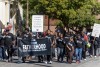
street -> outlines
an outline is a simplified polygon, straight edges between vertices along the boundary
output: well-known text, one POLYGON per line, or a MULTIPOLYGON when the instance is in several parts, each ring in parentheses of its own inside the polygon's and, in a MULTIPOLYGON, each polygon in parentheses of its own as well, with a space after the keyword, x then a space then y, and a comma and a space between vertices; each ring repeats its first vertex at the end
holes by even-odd
POLYGON ((100 57, 93 58, 95 57, 91 58, 88 57, 86 61, 84 60, 82 60, 80 64, 76 64, 74 60, 72 64, 67 64, 66 62, 62 63, 59 63, 55 61, 54 60, 52 64, 38 63, 34 61, 30 62, 22 63, 17 63, 17 61, 15 58, 14 63, 2 62, 0 62, 0 67, 100 67, 100 57))

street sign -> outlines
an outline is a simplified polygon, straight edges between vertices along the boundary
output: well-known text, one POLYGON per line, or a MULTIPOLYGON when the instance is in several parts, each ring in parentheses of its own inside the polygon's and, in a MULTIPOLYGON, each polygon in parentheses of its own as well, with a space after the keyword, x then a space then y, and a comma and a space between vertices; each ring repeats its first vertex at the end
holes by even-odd
POLYGON ((99 37, 100 35, 100 24, 94 24, 92 34, 92 36, 99 37))
POLYGON ((43 15, 33 15, 32 18, 32 32, 43 32, 43 27, 44 19, 43 15))

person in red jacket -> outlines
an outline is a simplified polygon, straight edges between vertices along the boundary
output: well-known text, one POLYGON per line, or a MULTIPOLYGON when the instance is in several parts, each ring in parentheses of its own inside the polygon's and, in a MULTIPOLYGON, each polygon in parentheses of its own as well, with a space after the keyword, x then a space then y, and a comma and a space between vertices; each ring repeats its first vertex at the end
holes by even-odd
POLYGON ((86 46, 88 42, 89 42, 88 37, 86 33, 82 32, 83 45, 82 56, 84 60, 86 60, 86 56, 87 46, 86 46))

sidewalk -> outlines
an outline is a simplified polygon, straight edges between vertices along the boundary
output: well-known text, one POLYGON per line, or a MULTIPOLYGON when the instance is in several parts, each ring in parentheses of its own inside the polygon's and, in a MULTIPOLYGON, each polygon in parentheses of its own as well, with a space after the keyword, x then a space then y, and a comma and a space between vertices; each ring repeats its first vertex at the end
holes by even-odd
POLYGON ((94 58, 94 59, 88 62, 86 62, 82 64, 81 64, 78 66, 76 67, 100 67, 100 55, 98 58, 94 58))

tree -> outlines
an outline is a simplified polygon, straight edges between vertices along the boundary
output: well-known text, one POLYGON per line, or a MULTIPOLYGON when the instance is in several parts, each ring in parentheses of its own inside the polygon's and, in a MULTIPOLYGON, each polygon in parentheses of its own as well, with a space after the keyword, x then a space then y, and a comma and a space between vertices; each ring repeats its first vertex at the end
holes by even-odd
MULTIPOLYGON (((100 14, 100 3, 99 3, 95 0, 29 0, 29 14, 30 18, 29 16, 30 20, 31 20, 33 14, 42 14, 47 15, 50 17, 48 18, 53 18, 61 20, 64 25, 69 28, 72 27, 81 27, 92 26, 95 22, 99 22, 100 21, 96 20, 95 15, 100 14)), ((23 7, 26 11, 26 0, 24 0, 22 1, 23 7)), ((25 14, 27 13, 25 12, 24 12, 25 14)))

